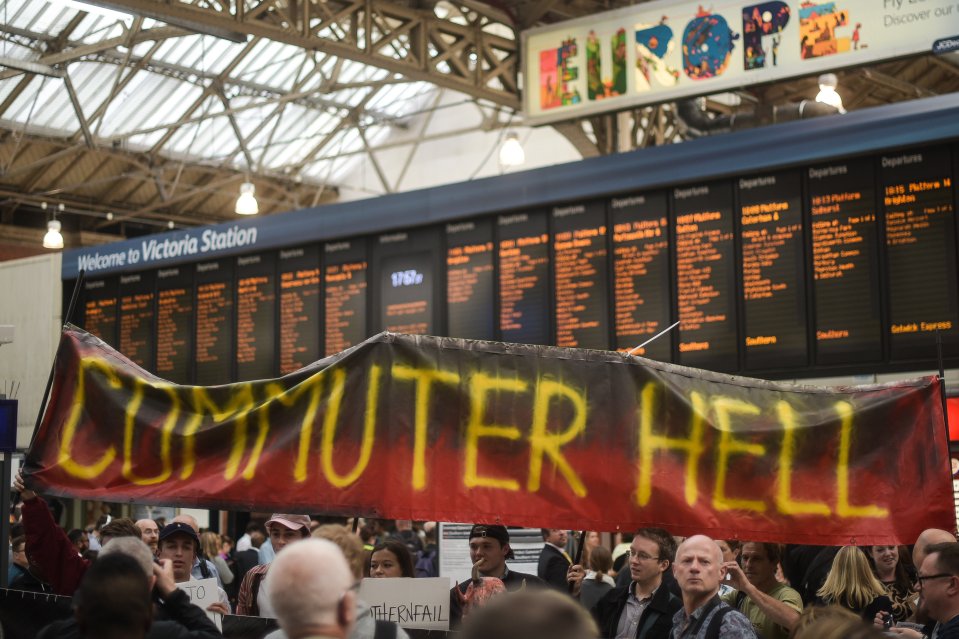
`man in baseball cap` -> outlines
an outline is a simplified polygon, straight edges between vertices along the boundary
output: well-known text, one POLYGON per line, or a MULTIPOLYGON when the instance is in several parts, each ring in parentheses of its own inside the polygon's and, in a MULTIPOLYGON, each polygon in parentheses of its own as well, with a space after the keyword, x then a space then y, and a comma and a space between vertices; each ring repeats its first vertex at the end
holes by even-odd
MULTIPOLYGON (((474 565, 479 564, 478 569, 479 574, 484 577, 495 577, 501 579, 508 592, 518 590, 525 583, 527 587, 545 587, 545 582, 535 575, 522 573, 508 569, 505 560, 514 558, 514 554, 510 546, 510 539, 508 529, 501 525, 476 524, 470 530, 469 539, 470 559, 474 565)), ((451 590, 450 603, 451 625, 459 625, 462 611, 459 597, 451 590)), ((469 578, 457 586, 464 595, 471 581, 469 578)))
MULTIPOLYGON (((245 575, 238 594, 236 614, 240 615, 275 617, 269 600, 267 575, 271 562, 253 567, 245 575)), ((265 524, 274 553, 278 554, 289 544, 311 536, 310 519, 307 515, 274 513, 265 524)))
MULTIPOLYGON (((198 534, 189 524, 181 522, 174 522, 163 527, 159 532, 157 558, 170 560, 172 565, 174 581, 179 584, 190 581, 194 578, 191 573, 200 548, 200 540, 198 534)), ((207 610, 224 614, 230 614, 229 600, 223 588, 217 587, 219 599, 217 603, 212 604, 207 610)))

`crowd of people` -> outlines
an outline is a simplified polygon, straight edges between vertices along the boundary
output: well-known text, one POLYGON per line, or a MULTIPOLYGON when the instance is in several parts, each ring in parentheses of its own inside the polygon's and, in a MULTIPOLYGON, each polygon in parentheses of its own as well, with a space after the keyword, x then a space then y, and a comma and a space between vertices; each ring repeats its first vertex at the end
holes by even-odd
MULTIPOLYGON (((713 539, 699 534, 680 540, 661 528, 643 528, 611 549, 595 531, 578 538, 561 529, 542 529, 543 546, 535 574, 518 572, 507 563, 513 556, 509 529, 501 525, 475 524, 468 533, 472 576, 450 589, 450 627, 468 639, 556 638, 561 639, 788 639, 900 636, 915 639, 959 639, 959 544, 952 532, 927 529, 912 546, 822 547, 713 539)), ((375 620, 357 593, 361 579, 439 576, 435 526, 375 520, 361 526, 324 523, 299 514, 274 514, 265 521, 252 520, 238 540, 201 528, 193 517, 180 515, 168 522, 114 518, 99 522, 91 532, 61 529, 46 501, 26 489, 19 475, 14 485, 22 502, 10 545, 9 587, 73 596, 74 618, 52 622, 40 637, 179 637, 197 639, 222 636, 207 614, 191 602, 180 585, 198 579, 215 579, 218 596, 207 612, 275 618, 280 626, 268 639, 343 638, 355 639, 406 638, 407 632, 391 623, 375 620)))

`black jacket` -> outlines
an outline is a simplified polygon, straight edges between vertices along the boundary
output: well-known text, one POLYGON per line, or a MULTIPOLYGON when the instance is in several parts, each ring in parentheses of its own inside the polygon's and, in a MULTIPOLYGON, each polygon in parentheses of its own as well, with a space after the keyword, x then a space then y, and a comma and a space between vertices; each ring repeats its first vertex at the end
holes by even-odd
POLYGON ((568 591, 567 573, 571 563, 560 550, 551 545, 545 544, 539 556, 537 573, 538 577, 542 579, 551 587, 564 592, 568 591))
MULTIPOLYGON (((637 629, 637 639, 669 639, 673 624, 673 616, 682 606, 682 600, 671 593, 667 584, 663 582, 654 594, 652 600, 641 615, 637 629), (655 618, 650 625, 647 620, 654 614, 655 618)), ((591 610, 600 630, 600 637, 606 639, 615 637, 621 614, 625 608, 632 585, 624 588, 616 588, 607 593, 591 610)))
MULTIPOLYGON (((185 592, 178 589, 168 598, 158 605, 153 622, 147 635, 147 639, 215 639, 223 636, 203 610, 192 603, 185 592)), ((55 622, 47 626, 37 635, 37 639, 79 639, 81 635, 75 618, 55 622)))

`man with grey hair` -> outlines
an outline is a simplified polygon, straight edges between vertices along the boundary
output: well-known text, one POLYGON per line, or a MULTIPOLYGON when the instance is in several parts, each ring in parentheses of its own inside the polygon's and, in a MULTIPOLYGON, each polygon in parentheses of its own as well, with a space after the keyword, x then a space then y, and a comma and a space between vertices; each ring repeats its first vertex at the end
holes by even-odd
POLYGON ((350 568, 340 548, 329 540, 312 538, 291 545, 275 559, 270 570, 270 602, 281 627, 291 639, 345 639, 349 634, 355 621, 355 593, 352 588, 353 578, 350 568))
POLYGON ((682 592, 683 606, 673 617, 672 639, 703 639, 708 636, 720 639, 756 639, 756 635, 748 618, 721 600, 718 594, 720 584, 726 574, 722 553, 715 541, 704 535, 696 535, 685 540, 678 548, 673 571, 682 592))

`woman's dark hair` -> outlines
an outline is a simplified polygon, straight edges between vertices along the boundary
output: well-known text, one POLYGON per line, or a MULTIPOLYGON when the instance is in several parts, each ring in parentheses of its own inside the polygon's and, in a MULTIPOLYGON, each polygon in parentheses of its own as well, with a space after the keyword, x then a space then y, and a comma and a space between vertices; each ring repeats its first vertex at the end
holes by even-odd
POLYGON ((415 577, 413 566, 412 558, 408 548, 405 543, 394 539, 387 539, 387 540, 374 546, 371 555, 379 551, 386 550, 395 555, 401 568, 402 577, 415 577))
POLYGON ((604 577, 612 567, 613 564, 610 550, 604 546, 598 545, 590 550, 589 561, 589 568, 596 572, 595 579, 598 582, 602 582, 604 577))
MULTIPOLYGON (((906 549, 902 546, 897 547, 899 554, 899 559, 896 565, 894 575, 894 587, 901 590, 903 593, 907 593, 911 590, 913 581, 903 559, 903 554, 906 549)), ((872 553, 872 549, 876 546, 867 546, 862 549, 868 560, 873 572, 878 580, 879 574, 872 553)))

